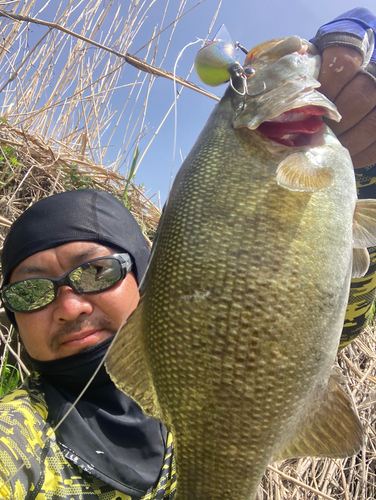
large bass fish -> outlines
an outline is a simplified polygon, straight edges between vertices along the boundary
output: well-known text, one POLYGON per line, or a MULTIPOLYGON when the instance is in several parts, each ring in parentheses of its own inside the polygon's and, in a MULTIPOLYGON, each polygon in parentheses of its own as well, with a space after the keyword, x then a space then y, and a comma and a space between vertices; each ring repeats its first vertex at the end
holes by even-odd
POLYGON ((333 104, 317 91, 318 58, 308 43, 296 37, 265 43, 249 52, 245 64, 231 69, 231 84, 215 109, 178 174, 163 213, 139 305, 117 337, 107 359, 107 367, 116 384, 139 403, 146 413, 163 421, 174 437, 178 479, 176 500, 252 500, 269 461, 301 456, 342 457, 357 453, 362 443, 362 429, 349 401, 332 372, 341 333, 352 274, 358 276, 366 272, 369 260, 365 247, 375 243, 375 201, 357 201, 354 173, 349 155, 324 123, 321 117, 340 118, 333 104))

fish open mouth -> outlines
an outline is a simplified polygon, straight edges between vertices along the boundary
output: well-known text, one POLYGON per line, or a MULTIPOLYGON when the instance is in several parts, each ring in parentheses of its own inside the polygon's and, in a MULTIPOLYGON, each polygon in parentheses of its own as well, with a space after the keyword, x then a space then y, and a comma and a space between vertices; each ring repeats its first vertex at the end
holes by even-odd
POLYGON ((326 109, 323 107, 312 105, 301 107, 289 110, 274 118, 263 122, 258 126, 257 130, 269 139, 289 147, 314 146, 318 146, 324 144, 324 135, 325 127, 321 117, 326 114, 326 109))

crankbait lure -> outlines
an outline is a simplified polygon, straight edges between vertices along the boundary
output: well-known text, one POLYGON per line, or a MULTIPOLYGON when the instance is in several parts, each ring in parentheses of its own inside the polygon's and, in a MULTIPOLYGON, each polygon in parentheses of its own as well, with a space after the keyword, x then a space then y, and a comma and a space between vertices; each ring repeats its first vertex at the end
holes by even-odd
POLYGON ((236 50, 240 49, 246 54, 249 52, 237 42, 233 42, 225 25, 222 25, 213 39, 200 49, 196 56, 194 63, 195 69, 202 82, 211 86, 217 86, 229 81, 233 89, 242 96, 248 94, 246 80, 253 75, 255 71, 250 67, 245 68, 239 63, 236 50), (242 92, 239 92, 233 84, 233 78, 241 78, 243 87, 242 92))

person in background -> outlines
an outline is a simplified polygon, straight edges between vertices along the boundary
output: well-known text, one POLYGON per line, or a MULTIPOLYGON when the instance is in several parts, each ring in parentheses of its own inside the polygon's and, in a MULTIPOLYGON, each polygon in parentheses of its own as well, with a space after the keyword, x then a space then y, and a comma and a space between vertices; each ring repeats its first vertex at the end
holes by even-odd
MULTIPOLYGON (((162 424, 144 415, 136 404, 116 388, 102 367, 78 404, 64 421, 54 428, 81 392, 104 356, 115 333, 136 306, 139 299, 138 287, 147 266, 149 251, 136 222, 124 206, 110 195, 98 190, 80 190, 58 194, 44 199, 29 208, 12 226, 4 244, 2 259, 3 282, 1 296, 9 318, 17 330, 34 370, 21 387, 0 399, 0 497, 12 500, 72 499, 95 500, 174 499, 176 480, 171 437, 162 424)), ((320 75, 323 93, 334 101, 343 117, 339 124, 330 124, 353 157, 360 197, 375 197, 374 186, 376 178, 376 126, 374 107, 376 103, 375 55, 372 49, 375 18, 367 9, 355 9, 319 29, 314 41, 324 57, 320 75)), ((365 325, 375 296, 376 282, 376 249, 371 249, 371 267, 365 278, 353 281, 341 346, 355 337, 365 325)))

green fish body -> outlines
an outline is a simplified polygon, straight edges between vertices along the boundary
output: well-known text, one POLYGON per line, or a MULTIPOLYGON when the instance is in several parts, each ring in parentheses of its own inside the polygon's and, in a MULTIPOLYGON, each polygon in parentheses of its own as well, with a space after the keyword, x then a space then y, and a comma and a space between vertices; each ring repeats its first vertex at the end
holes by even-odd
MULTIPOLYGON (((161 220, 150 264, 142 290, 140 304, 118 335, 107 359, 107 367, 116 384, 139 403, 146 413, 162 420, 173 434, 177 464, 178 484, 176 500, 248 500, 253 498, 269 461, 298 456, 344 457, 358 452, 362 442, 361 427, 348 399, 332 373, 344 319, 352 270, 364 272, 365 251, 359 248, 353 263, 353 220, 357 202, 353 167, 348 153, 323 124, 318 145, 288 146, 270 139, 257 130, 260 123, 289 110, 290 102, 303 106, 318 106, 332 117, 336 112, 333 106, 313 88, 319 85, 299 61, 305 56, 295 52, 283 65, 283 56, 254 60, 255 76, 246 84, 252 95, 257 88, 265 87, 263 92, 255 97, 242 94, 243 83, 234 82, 215 109, 177 175, 161 220), (276 80, 281 67, 285 68, 285 75, 276 80)), ((354 224, 362 228, 361 215, 354 224)))

